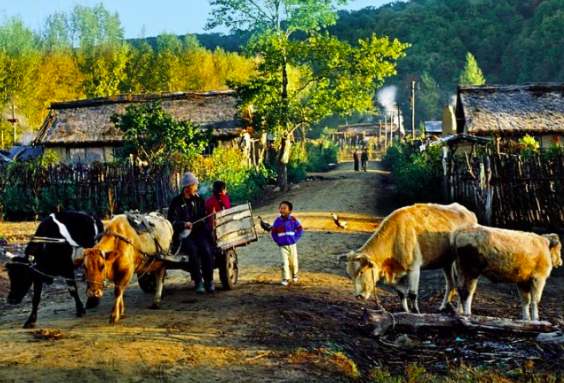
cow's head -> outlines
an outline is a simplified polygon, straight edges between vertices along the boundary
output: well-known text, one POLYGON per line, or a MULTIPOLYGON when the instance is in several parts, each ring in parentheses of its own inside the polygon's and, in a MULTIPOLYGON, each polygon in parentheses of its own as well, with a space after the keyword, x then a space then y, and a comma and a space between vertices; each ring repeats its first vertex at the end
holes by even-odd
POLYGON ((373 293, 380 274, 380 271, 376 263, 369 259, 366 254, 360 252, 352 251, 347 254, 347 264, 346 269, 347 273, 353 282, 354 288, 354 295, 358 298, 368 300, 373 293))
POLYGON ((10 304, 19 304, 23 299, 29 290, 33 282, 32 275, 32 271, 30 268, 30 260, 26 257, 19 256, 15 257, 12 257, 6 265, 10 282, 10 291, 6 301, 10 304))
POLYGON ((84 249, 83 256, 83 262, 87 283, 87 296, 90 298, 101 298, 103 294, 104 281, 106 276, 106 265, 109 255, 113 252, 106 252, 96 248, 92 248, 88 249, 84 249))
POLYGON ((542 235, 549 241, 549 251, 550 249, 552 263, 555 268, 563 265, 561 255, 562 245, 559 238, 558 234, 546 234, 542 235))

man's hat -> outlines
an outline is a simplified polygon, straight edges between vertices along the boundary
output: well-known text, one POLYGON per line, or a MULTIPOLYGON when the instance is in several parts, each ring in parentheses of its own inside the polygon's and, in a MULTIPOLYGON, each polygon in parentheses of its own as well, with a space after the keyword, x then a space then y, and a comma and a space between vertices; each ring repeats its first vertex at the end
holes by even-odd
POLYGON ((185 172, 182 178, 182 187, 184 188, 191 185, 198 184, 199 184, 199 180, 198 179, 194 174, 190 172, 185 172))

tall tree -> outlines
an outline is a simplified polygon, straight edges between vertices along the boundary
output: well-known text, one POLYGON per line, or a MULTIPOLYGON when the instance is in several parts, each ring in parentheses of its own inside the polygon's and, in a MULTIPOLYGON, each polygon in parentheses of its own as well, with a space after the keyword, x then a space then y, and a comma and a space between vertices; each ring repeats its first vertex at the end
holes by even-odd
POLYGON ((37 44, 37 38, 30 29, 25 26, 21 20, 14 18, 7 21, 5 24, 0 26, 0 53, 2 57, 4 72, 3 80, 4 84, 0 91, 0 111, 7 107, 15 109, 19 119, 17 126, 20 131, 27 122, 23 120, 26 105, 32 98, 35 77, 37 73, 37 62, 39 61, 40 55, 37 44))
POLYGON ((64 13, 55 13, 48 16, 45 23, 42 33, 41 44, 43 49, 47 51, 53 51, 70 50, 72 47, 71 35, 72 35, 71 27, 67 15, 64 13))
POLYGON ((278 183, 282 189, 287 189, 287 167, 294 130, 300 129, 302 138, 312 124, 333 113, 348 114, 355 111, 373 109, 372 98, 375 88, 383 83, 384 78, 395 74, 395 61, 402 56, 406 46, 399 42, 373 36, 359 42, 356 48, 320 31, 336 22, 335 6, 347 3, 342 0, 212 0, 210 4, 212 9, 208 27, 225 26, 235 32, 245 31, 254 34, 247 48, 260 59, 257 75, 248 84, 235 84, 244 102, 253 105, 255 112, 253 118, 256 126, 275 132, 279 143, 278 168, 278 183))
POLYGON ((85 74, 84 86, 85 92, 88 97, 110 96, 118 93, 127 74, 126 65, 129 55, 129 46, 123 41, 123 29, 117 14, 112 14, 100 4, 92 8, 78 5, 74 9, 71 16, 71 21, 74 43, 79 45, 77 57, 81 70, 85 74))
POLYGON ((459 77, 459 85, 482 85, 486 83, 486 80, 474 56, 469 52, 466 55, 466 63, 464 68, 462 72, 459 77))
POLYGON ((431 75, 427 72, 423 72, 420 78, 420 89, 417 96, 416 113, 420 118, 420 120, 436 120, 441 118, 440 89, 437 83, 431 75))

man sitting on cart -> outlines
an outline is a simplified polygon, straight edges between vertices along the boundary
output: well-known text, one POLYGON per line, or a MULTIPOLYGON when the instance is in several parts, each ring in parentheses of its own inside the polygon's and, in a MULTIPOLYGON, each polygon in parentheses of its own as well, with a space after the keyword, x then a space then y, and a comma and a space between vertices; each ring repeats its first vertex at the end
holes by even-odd
POLYGON ((183 176, 182 181, 182 192, 172 200, 168 212, 168 219, 172 224, 174 229, 173 244, 173 249, 177 249, 181 245, 180 252, 189 255, 191 272, 192 278, 196 286, 196 292, 201 294, 206 291, 211 293, 215 291, 213 280, 214 256, 213 245, 213 237, 209 227, 206 221, 206 212, 204 199, 199 196, 198 191, 199 180, 190 172, 186 172, 183 176))

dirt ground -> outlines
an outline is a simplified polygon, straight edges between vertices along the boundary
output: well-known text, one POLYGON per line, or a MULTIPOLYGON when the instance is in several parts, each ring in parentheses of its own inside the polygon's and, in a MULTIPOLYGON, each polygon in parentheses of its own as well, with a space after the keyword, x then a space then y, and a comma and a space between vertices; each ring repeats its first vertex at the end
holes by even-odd
MULTIPOLYGON (((394 332, 382 340, 371 339, 358 324, 364 307, 375 308, 375 302, 360 302, 353 298, 351 281, 345 275, 343 265, 336 262, 336 256, 361 245, 375 228, 379 219, 398 207, 386 172, 379 170, 377 163, 370 163, 369 173, 353 173, 349 163, 302 184, 284 196, 270 196, 254 213, 268 219, 274 217, 279 200, 288 199, 294 203, 296 216, 302 220, 307 233, 299 244, 300 282, 285 288, 280 285, 279 255, 274 244, 267 235, 261 233, 259 241, 239 250, 240 280, 236 289, 203 296, 196 295, 186 273, 179 271, 169 271, 161 310, 148 310, 152 296, 142 293, 134 281, 126 293, 126 318, 114 326, 107 324, 113 300, 111 289, 107 289, 101 305, 82 318, 75 318, 73 302, 62 283, 58 282, 46 289, 39 313, 38 329, 47 329, 60 336, 47 339, 36 336, 34 330, 20 329, 30 311, 30 297, 19 306, 7 306, 4 298, 7 294, 4 269, 0 270, 0 382, 41 381, 51 382, 70 381, 136 382, 147 381, 171 382, 296 381, 332 381, 367 380, 370 369, 383 367, 393 372, 401 372, 407 363, 416 362, 430 370, 441 373, 454 365, 476 365, 496 368, 502 371, 520 369, 525 362, 533 363, 537 370, 557 374, 563 371, 564 359, 561 348, 541 347, 531 339, 494 337, 481 334, 417 334, 406 340, 394 332), (327 217, 334 211, 350 222, 349 230, 337 229, 327 217)), ((519 299, 512 287, 480 281, 474 306, 476 314, 519 317, 519 299)), ((564 324, 564 269, 549 278, 541 304, 541 318, 564 324)), ((437 272, 424 272, 421 283, 421 309, 425 312, 436 311, 442 296, 442 275, 437 272)), ((34 224, 20 225, 0 223, 0 233, 13 242, 22 241, 33 231, 34 224)), ((399 299, 389 291, 381 289, 381 301, 388 310, 399 311, 399 299)), ((20 246, 11 250, 19 253, 20 246)))

